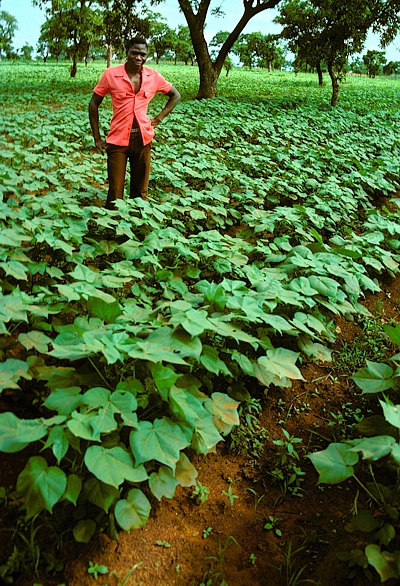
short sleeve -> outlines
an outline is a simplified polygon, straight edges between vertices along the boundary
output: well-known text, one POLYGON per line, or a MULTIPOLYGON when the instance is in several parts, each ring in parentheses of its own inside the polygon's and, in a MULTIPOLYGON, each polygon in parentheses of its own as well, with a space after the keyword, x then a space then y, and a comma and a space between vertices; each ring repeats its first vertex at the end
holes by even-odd
POLYGON ((165 79, 159 72, 157 72, 158 78, 157 83, 158 81, 157 87, 157 91, 167 94, 171 89, 172 88, 172 84, 165 79))
POLYGON ((108 93, 110 92, 110 88, 109 83, 107 77, 107 70, 105 70, 101 76, 97 84, 93 90, 93 92, 103 97, 108 93))

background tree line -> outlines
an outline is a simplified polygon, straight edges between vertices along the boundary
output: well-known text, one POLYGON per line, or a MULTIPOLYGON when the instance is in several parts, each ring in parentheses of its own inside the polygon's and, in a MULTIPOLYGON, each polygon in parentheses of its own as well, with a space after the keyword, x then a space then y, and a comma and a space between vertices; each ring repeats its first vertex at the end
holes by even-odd
MULTIPOLYGON (((198 99, 217 96, 217 82, 224 65, 228 74, 233 56, 246 67, 282 68, 285 63, 285 53, 288 48, 295 57, 293 64, 295 71, 317 71, 319 84, 323 84, 323 70, 328 72, 332 86, 332 106, 337 102, 340 81, 348 70, 350 57, 362 53, 369 30, 380 34, 382 49, 395 38, 400 26, 400 0, 345 0, 339 3, 333 0, 242 0, 243 11, 232 31, 219 31, 208 44, 205 38, 206 21, 209 14, 224 17, 221 5, 211 9, 211 0, 176 0, 188 24, 173 30, 156 8, 162 4, 162 0, 32 0, 33 4, 45 10, 46 20, 42 27, 37 49, 42 58, 67 59, 72 60, 71 77, 76 75, 78 62, 105 57, 110 67, 113 55, 123 58, 125 37, 138 33, 148 37, 150 52, 156 62, 165 59, 198 65, 200 76, 198 99), (274 22, 281 24, 282 32, 277 36, 260 32, 244 34, 243 30, 250 20, 261 12, 276 7, 280 11, 274 22)), ((350 65, 353 72, 376 76, 381 70, 386 74, 398 73, 398 62, 387 62, 383 51, 369 51, 361 58, 355 59, 350 65)), ((12 47, 12 39, 17 27, 16 18, 2 10, 0 14, 0 55, 16 58, 16 54, 12 47)), ((18 55, 29 59, 34 49, 26 44, 18 55)))

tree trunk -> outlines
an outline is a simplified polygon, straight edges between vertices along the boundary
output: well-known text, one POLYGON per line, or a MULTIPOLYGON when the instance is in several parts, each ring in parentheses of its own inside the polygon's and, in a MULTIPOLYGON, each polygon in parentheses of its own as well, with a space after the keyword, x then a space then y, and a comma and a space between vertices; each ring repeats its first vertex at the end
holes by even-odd
POLYGON ((218 55, 214 63, 212 61, 208 50, 208 46, 204 36, 204 32, 206 17, 210 6, 211 0, 199 0, 197 3, 197 12, 195 13, 193 9, 193 3, 189 0, 178 0, 179 5, 184 15, 188 25, 194 50, 197 60, 200 76, 200 85, 196 99, 216 97, 217 93, 217 82, 226 58, 240 34, 252 17, 266 9, 275 7, 281 0, 268 0, 263 2, 251 0, 243 0, 244 11, 239 21, 222 46, 218 55))
POLYGON ((107 68, 111 67, 112 65, 112 55, 113 49, 111 44, 108 44, 107 47, 107 53, 106 57, 107 61, 106 64, 107 68))
POLYGON ((337 103, 339 91, 339 86, 337 77, 333 69, 333 67, 332 62, 328 63, 328 70, 331 80, 332 85, 332 89, 331 106, 335 107, 337 103))
POLYGON ((73 59, 72 66, 70 72, 70 77, 75 77, 77 72, 77 55, 75 52, 73 55, 73 59))
POLYGON ((318 60, 316 67, 318 75, 318 80, 319 86, 322 86, 323 84, 323 76, 322 71, 321 64, 318 60))
POLYGON ((217 97, 217 83, 220 71, 216 72, 210 59, 202 63, 198 61, 200 77, 200 84, 196 99, 203 99, 208 98, 217 97))

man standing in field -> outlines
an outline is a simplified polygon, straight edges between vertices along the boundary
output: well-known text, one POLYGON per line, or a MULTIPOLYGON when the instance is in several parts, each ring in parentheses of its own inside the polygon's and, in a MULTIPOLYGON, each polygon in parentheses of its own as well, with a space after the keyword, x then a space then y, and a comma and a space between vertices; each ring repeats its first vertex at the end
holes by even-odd
POLYGON ((89 117, 95 144, 100 151, 107 153, 107 164, 109 187, 106 207, 112 210, 116 199, 123 199, 127 159, 130 163, 130 197, 141 197, 147 200, 150 169, 151 142, 154 135, 154 130, 158 125, 174 108, 180 99, 180 93, 155 70, 144 66, 147 58, 148 49, 147 40, 137 35, 126 43, 126 60, 124 64, 106 69, 94 89, 89 105, 89 117), (106 141, 101 139, 99 128, 99 106, 107 93, 111 94, 113 114, 108 135, 106 141), (170 97, 161 112, 150 120, 147 114, 148 104, 158 91, 170 97))

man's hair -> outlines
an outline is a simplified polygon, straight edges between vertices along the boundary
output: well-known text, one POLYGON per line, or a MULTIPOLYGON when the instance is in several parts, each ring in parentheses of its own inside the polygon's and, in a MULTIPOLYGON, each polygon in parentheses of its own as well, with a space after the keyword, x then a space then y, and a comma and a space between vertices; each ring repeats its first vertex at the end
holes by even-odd
POLYGON ((143 36, 137 35, 126 41, 125 46, 126 51, 128 52, 131 47, 136 44, 142 44, 148 47, 148 45, 147 41, 143 36))

